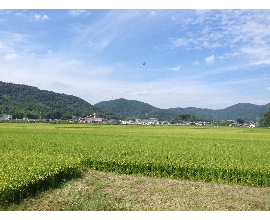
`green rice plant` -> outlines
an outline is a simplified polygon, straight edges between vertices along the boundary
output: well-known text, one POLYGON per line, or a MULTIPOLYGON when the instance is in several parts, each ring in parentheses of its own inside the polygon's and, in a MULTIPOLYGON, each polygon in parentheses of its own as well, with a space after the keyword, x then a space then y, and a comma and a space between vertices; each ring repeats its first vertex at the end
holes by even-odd
POLYGON ((116 126, 74 125, 24 124, 22 125, 1 123, 0 131, 0 201, 18 201, 26 196, 56 185, 73 176, 79 175, 80 171, 87 167, 98 170, 123 174, 140 174, 160 178, 164 177, 178 179, 202 180, 206 182, 213 182, 231 184, 237 184, 260 187, 269 187, 270 169, 270 151, 269 147, 270 133, 265 129, 233 129, 224 127, 214 128, 205 128, 169 126, 116 126))

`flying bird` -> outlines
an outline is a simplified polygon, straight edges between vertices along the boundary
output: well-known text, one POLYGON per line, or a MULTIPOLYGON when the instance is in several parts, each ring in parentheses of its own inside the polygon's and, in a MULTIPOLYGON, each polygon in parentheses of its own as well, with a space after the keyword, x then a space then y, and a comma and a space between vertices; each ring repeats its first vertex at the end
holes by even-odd
POLYGON ((142 64, 145 65, 147 63, 145 62, 142 64))

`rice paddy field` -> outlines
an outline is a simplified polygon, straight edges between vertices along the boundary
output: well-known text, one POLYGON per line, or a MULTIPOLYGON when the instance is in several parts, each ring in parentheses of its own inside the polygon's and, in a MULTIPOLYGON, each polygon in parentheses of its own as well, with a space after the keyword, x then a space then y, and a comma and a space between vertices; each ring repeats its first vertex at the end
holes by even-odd
POLYGON ((0 123, 0 204, 4 205, 13 202, 18 202, 29 195, 34 195, 41 190, 56 186, 71 178, 78 176, 82 170, 88 167, 93 169, 124 174, 139 174, 159 178, 185 179, 189 180, 242 185, 256 187, 270 187, 270 130, 259 128, 254 129, 242 128, 220 127, 178 126, 134 126, 75 124, 44 124, 0 123))

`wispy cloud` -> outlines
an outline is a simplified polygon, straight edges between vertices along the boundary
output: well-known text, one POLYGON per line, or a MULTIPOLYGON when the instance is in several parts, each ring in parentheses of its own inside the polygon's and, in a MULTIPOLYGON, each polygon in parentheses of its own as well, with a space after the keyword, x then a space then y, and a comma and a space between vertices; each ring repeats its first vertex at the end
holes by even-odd
POLYGON ((171 43, 168 46, 169 48, 174 49, 174 48, 187 46, 190 42, 193 42, 193 39, 183 38, 170 38, 167 40, 171 43))
POLYGON ((140 18, 139 13, 135 10, 122 10, 118 11, 116 10, 112 10, 99 19, 98 21, 92 24, 86 25, 85 26, 77 25, 73 26, 73 32, 77 33, 77 37, 78 41, 82 43, 84 47, 87 46, 91 47, 97 51, 101 51, 108 47, 110 44, 116 40, 122 39, 124 35, 128 34, 132 30, 132 26, 136 25, 136 19, 140 18))
MULTIPOLYGON (((270 18, 268 10, 196 10, 195 13, 190 13, 188 17, 182 16, 174 16, 174 22, 177 23, 186 24, 184 33, 183 31, 180 38, 168 38, 169 43, 168 48, 173 49, 180 48, 184 50, 201 50, 205 48, 210 50, 224 48, 230 48, 231 51, 226 50, 226 54, 219 53, 218 57, 221 58, 245 57, 247 59, 252 59, 255 63, 259 63, 266 59, 266 64, 270 58, 270 50, 269 46, 270 42, 270 23, 268 22, 270 18), (197 27, 198 25, 202 26, 198 31, 197 27)), ((209 58, 208 60, 213 60, 209 58)))
POLYGON ((0 55, 4 56, 6 60, 7 59, 14 59, 26 52, 27 55, 32 51, 36 50, 37 47, 42 48, 42 45, 38 45, 33 42, 31 42, 33 36, 26 34, 17 33, 5 31, 0 31, 0 55))
POLYGON ((39 11, 35 10, 28 12, 16 11, 9 14, 4 13, 7 19, 1 20, 0 43, 0 80, 36 86, 42 89, 63 93, 75 95, 88 101, 92 104, 113 98, 124 98, 143 101, 160 108, 181 107, 192 106, 196 107, 219 108, 227 107, 238 102, 267 101, 267 98, 261 98, 261 91, 265 91, 264 96, 269 98, 269 78, 255 78, 260 74, 269 74, 267 67, 270 63, 270 22, 269 10, 161 10, 81 10, 39 11), (40 22, 54 17, 52 26, 40 22), (20 13, 28 13, 28 17, 23 18, 20 13), (85 19, 88 14, 91 14, 91 19, 85 19), (147 61, 147 65, 142 65, 143 61, 147 61), (250 71, 252 69, 261 71, 250 71), (250 90, 251 85, 254 90, 250 90))

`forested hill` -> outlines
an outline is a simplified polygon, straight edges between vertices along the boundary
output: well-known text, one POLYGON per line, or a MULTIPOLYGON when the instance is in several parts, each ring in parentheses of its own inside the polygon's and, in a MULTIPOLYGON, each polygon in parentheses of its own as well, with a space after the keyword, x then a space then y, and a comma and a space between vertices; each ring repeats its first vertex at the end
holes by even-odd
POLYGON ((170 120, 176 117, 181 114, 193 114, 196 118, 212 120, 232 120, 243 119, 247 122, 252 121, 257 122, 257 116, 259 120, 270 108, 270 103, 266 105, 261 106, 247 103, 243 103, 237 104, 227 108, 218 110, 206 109, 192 107, 184 108, 180 108, 160 109, 139 101, 131 100, 127 100, 122 98, 117 100, 106 101, 95 104, 95 106, 123 115, 127 117, 146 118, 156 118, 160 120, 170 120))
POLYGON ((217 120, 232 120, 243 119, 247 122, 252 121, 257 122, 270 108, 270 103, 266 105, 257 105, 245 103, 240 103, 224 109, 218 110, 204 109, 192 107, 186 108, 180 108, 160 109, 143 102, 133 100, 119 99, 101 102, 94 105, 92 105, 80 98, 71 95, 61 94, 49 91, 39 89, 35 87, 10 83, 0 82, 0 114, 11 114, 13 118, 22 118, 26 116, 30 118, 37 119, 40 117, 40 111, 42 118, 61 119, 73 118, 71 116, 82 117, 98 112, 100 117, 111 119, 124 119, 124 117, 132 117, 144 119, 155 118, 161 120, 171 120, 181 114, 191 114, 200 119, 217 120))
POLYGON ((12 114, 13 119, 18 118, 18 119, 27 116, 28 118, 37 119, 40 117, 40 111, 42 118, 53 119, 67 119, 72 118, 72 116, 80 117, 84 117, 98 111, 100 117, 111 119, 112 118, 116 119, 120 119, 125 118, 122 116, 97 107, 92 105, 80 98, 70 95, 62 94, 44 90, 41 90, 35 87, 24 85, 10 83, 0 82, 0 114, 12 114))
POLYGON ((245 122, 251 122, 249 121, 258 122, 260 118, 264 116, 265 112, 267 112, 270 108, 270 103, 265 105, 258 105, 247 103, 239 103, 232 106, 228 107, 224 109, 215 110, 209 109, 204 109, 191 107, 187 108, 177 108, 169 109, 169 112, 170 111, 177 115, 182 114, 192 114, 198 118, 206 119, 211 120, 231 120, 244 119, 245 122))
POLYGON ((157 118, 161 120, 165 120, 172 119, 167 117, 167 110, 163 110, 150 105, 146 103, 134 100, 127 100, 122 98, 110 101, 106 101, 100 102, 94 105, 97 107, 108 110, 113 112, 118 113, 127 117, 132 117, 144 119, 147 118, 157 118))

